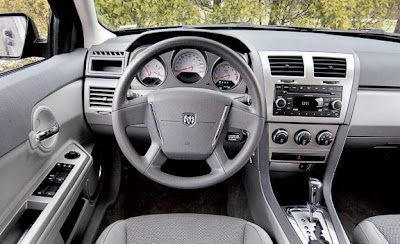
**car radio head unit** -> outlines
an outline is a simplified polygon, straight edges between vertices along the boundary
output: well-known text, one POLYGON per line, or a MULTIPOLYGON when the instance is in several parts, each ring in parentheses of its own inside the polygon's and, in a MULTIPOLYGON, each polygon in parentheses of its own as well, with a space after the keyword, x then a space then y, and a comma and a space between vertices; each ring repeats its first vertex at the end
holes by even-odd
POLYGON ((339 117, 340 115, 342 104, 342 86, 305 85, 294 84, 290 85, 285 85, 275 84, 275 100, 273 108, 273 114, 280 116, 294 116, 317 117, 339 117))

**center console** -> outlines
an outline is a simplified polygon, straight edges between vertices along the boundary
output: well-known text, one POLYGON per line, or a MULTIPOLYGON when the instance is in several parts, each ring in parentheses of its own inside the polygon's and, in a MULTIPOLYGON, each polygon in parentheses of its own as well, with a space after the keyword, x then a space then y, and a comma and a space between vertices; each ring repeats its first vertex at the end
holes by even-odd
POLYGON ((335 169, 340 157, 341 151, 345 141, 355 99, 353 92, 358 83, 356 76, 356 56, 352 54, 290 51, 259 51, 262 65, 267 107, 266 141, 260 149, 260 159, 259 164, 262 189, 268 206, 278 221, 282 232, 271 226, 266 228, 281 238, 287 237, 289 243, 346 243, 348 240, 335 211, 331 197, 331 185, 335 169), (309 200, 306 200, 308 179, 309 181, 309 200))

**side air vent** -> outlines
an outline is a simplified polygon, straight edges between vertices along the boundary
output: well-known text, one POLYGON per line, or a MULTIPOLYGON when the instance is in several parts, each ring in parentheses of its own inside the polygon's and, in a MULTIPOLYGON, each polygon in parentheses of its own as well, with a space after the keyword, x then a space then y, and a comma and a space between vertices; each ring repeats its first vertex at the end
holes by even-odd
POLYGON ((270 56, 268 57, 269 61, 271 70, 271 75, 276 76, 304 76, 304 67, 303 58, 300 56, 270 56))
POLYGON ((341 78, 345 78, 346 76, 346 59, 342 58, 319 57, 318 57, 313 57, 314 67, 314 76, 317 77, 328 77, 341 78))
POLYGON ((95 56, 122 56, 120 57, 124 56, 125 53, 124 52, 116 51, 93 51, 92 55, 95 56))
POLYGON ((92 108, 98 108, 99 110, 106 111, 111 111, 113 99, 115 88, 97 87, 90 87, 89 101, 91 109, 92 108))

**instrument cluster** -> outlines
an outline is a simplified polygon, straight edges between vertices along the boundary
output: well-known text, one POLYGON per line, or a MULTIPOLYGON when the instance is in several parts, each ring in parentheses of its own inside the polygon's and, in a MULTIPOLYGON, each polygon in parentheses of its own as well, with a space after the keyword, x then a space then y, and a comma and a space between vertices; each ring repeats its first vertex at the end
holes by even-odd
MULTIPOLYGON (((216 89, 223 90, 232 90, 239 86, 242 82, 241 74, 229 63, 216 55, 195 49, 179 49, 153 59, 145 65, 137 75, 137 79, 144 87, 159 87, 167 80, 177 80, 183 85, 199 83, 203 81, 208 85, 212 84, 216 89)), ((141 49, 131 54, 130 62, 134 62, 134 56, 145 49, 141 49)), ((240 54, 243 58, 247 60, 245 55, 240 54)))

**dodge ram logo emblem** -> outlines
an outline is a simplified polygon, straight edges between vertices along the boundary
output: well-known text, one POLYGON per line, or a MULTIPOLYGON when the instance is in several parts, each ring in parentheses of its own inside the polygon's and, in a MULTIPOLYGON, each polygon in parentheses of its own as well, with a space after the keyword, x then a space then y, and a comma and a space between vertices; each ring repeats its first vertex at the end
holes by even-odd
POLYGON ((183 124, 190 127, 191 126, 195 124, 196 120, 195 114, 193 113, 183 113, 183 124))

